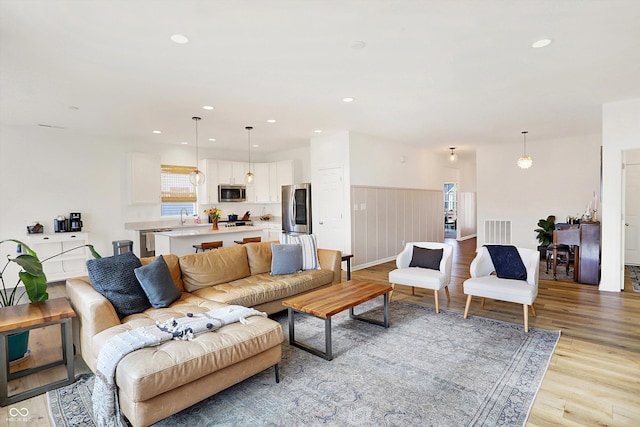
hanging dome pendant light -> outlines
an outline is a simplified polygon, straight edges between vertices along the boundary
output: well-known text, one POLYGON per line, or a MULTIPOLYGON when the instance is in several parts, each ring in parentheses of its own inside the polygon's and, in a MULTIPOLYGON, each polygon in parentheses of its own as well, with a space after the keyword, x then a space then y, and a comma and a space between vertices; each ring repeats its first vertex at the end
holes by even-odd
POLYGON ((246 126, 245 128, 248 132, 248 144, 249 154, 248 171, 245 177, 245 180, 246 184, 253 184, 254 180, 254 175, 251 171, 251 148, 250 133, 253 128, 252 126, 246 126))
POLYGON ((198 169, 199 162, 198 141, 198 122, 202 119, 199 117, 192 117, 196 124, 195 127, 196 156, 196 166, 194 171, 190 173, 189 177, 191 184, 197 187, 205 182, 205 176, 203 172, 198 169))
POLYGON ((522 131, 523 136, 524 140, 524 151, 523 156, 519 157, 517 161, 517 165, 522 169, 527 169, 531 167, 533 162, 532 158, 526 154, 526 135, 529 131, 522 131))

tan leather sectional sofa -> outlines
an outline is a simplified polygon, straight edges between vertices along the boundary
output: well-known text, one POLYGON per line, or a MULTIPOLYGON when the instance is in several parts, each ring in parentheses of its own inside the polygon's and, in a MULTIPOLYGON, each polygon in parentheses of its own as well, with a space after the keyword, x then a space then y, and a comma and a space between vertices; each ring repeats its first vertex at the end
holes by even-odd
MULTIPOLYGON (((176 286, 181 292, 181 297, 167 308, 157 309, 151 308, 120 320, 111 303, 93 288, 88 277, 69 279, 66 284, 67 295, 77 315, 76 344, 90 369, 95 372, 99 351, 108 338, 121 332, 184 316, 188 313, 201 313, 230 304, 244 305, 269 314, 284 310, 281 301, 289 297, 340 282, 341 251, 317 249, 321 270, 310 270, 288 275, 271 276, 271 241, 224 248, 186 256, 163 255, 176 286)), ((197 335, 192 341, 168 341, 157 346, 137 350, 124 357, 117 366, 116 375, 121 411, 134 426, 146 426, 188 407, 226 388, 279 363, 281 359, 282 328, 279 323, 266 317, 255 316, 247 318, 247 324, 236 323, 225 326, 214 332, 197 335)), ((152 262, 154 258, 142 258, 142 265, 152 262)))

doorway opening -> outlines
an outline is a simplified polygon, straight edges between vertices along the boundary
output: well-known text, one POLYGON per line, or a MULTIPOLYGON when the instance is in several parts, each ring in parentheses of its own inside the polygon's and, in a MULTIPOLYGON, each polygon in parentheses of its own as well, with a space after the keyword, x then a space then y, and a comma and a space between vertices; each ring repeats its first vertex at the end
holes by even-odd
POLYGON ((457 187, 456 183, 449 182, 451 183, 444 183, 444 238, 457 238, 457 202, 456 204, 457 187))

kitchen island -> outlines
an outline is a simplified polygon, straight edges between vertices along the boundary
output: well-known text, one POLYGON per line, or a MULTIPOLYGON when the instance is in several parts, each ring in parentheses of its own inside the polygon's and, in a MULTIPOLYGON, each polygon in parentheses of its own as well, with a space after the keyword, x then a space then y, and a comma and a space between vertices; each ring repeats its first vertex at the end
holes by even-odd
POLYGON ((233 227, 222 227, 218 230, 213 230, 209 227, 190 228, 186 229, 155 233, 155 254, 173 254, 180 256, 196 252, 192 245, 213 241, 223 241, 223 246, 231 246, 236 245, 235 240, 241 240, 245 237, 262 237, 263 227, 259 226, 237 226, 233 227))

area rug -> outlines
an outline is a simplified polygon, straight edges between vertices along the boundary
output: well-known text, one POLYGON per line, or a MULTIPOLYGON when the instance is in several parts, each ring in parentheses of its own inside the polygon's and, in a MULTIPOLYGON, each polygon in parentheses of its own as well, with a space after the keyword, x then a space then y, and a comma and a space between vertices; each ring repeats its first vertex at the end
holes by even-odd
MULTIPOLYGON (((333 361, 327 361, 284 343, 280 384, 275 383, 273 369, 269 369, 154 425, 161 426, 312 426, 317 425, 340 426, 423 426, 427 425, 456 426, 524 426, 561 332, 531 328, 527 335, 521 325, 472 316, 465 320, 461 314, 442 310, 438 315, 429 307, 394 301, 390 309, 391 324, 389 329, 351 319, 343 312, 332 320, 333 361)), ((93 426, 90 397, 93 385, 93 375, 80 377, 74 384, 47 393, 51 414, 56 426, 93 426)), ((323 348, 324 324, 322 320, 304 315, 296 315, 296 339, 323 348)), ((382 319, 380 301, 372 301, 356 312, 375 319, 382 319)), ((288 332, 286 315, 278 314, 274 318, 284 325, 285 336, 288 332)))
POLYGON ((640 266, 632 265, 625 265, 626 274, 630 277, 632 288, 634 292, 640 292, 640 266))

